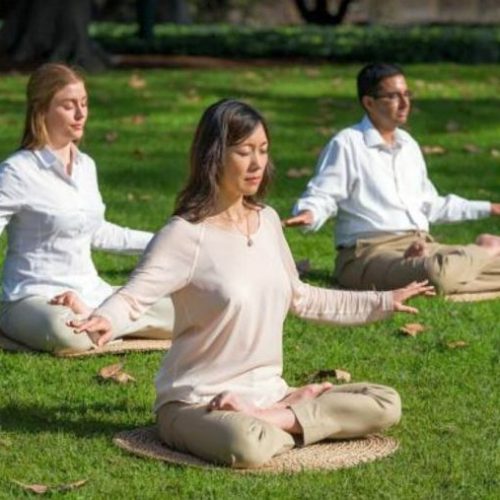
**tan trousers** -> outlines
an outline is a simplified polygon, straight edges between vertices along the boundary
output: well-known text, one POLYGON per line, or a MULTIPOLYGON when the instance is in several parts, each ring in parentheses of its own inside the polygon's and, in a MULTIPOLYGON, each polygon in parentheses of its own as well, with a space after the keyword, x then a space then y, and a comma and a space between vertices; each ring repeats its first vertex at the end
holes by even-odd
MULTIPOLYGON (((93 345, 86 333, 75 334, 72 329, 66 326, 66 322, 75 316, 68 307, 56 305, 49 305, 47 297, 37 296, 32 296, 18 301, 1 303, 0 312, 0 328, 5 335, 18 342, 40 351, 58 352, 65 351, 84 351, 90 349, 93 345)), ((164 298, 159 301, 137 320, 130 324, 126 330, 115 332, 114 339, 129 336, 145 338, 170 338, 173 327, 174 315, 173 305, 170 298, 164 298)))
POLYGON ((171 448, 194 455, 210 462, 236 467, 258 467, 277 455, 287 451, 298 445, 308 445, 324 439, 342 439, 359 437, 385 429, 398 422, 401 415, 401 404, 398 392, 388 387, 367 383, 358 383, 336 386, 315 399, 289 406, 303 428, 303 435, 299 439, 271 424, 239 412, 225 411, 208 411, 205 405, 193 405, 177 402, 167 403, 160 408, 157 415, 157 423, 161 439, 171 448))
POLYGON ((463 246, 457 245, 441 245, 426 233, 413 232, 402 235, 388 235, 358 241, 354 248, 338 249, 335 274, 337 282, 343 287, 353 289, 367 289, 388 290, 402 287, 413 281, 428 279, 442 294, 477 292, 500 290, 500 258, 493 258, 480 246, 473 244, 463 246), (428 256, 415 258, 403 258, 405 251, 414 241, 425 241, 428 252, 428 256))

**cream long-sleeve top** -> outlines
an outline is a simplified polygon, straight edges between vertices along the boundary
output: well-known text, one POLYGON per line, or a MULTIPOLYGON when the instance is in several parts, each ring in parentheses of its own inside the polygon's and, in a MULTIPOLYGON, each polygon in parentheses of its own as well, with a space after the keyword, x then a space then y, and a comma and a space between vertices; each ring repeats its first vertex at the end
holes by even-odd
POLYGON ((471 201, 453 194, 441 197, 428 177, 425 162, 417 142, 404 130, 396 129, 394 147, 389 147, 366 116, 361 122, 340 132, 332 138, 319 157, 315 175, 309 182, 306 190, 294 206, 293 213, 296 214, 303 210, 311 210, 315 222, 307 229, 318 230, 329 217, 336 216, 335 241, 338 246, 353 246, 359 238, 370 238, 385 233, 399 233, 418 230, 428 232, 430 223, 462 221, 490 216, 491 203, 487 201, 471 201))
POLYGON ((13 301, 34 295, 50 298, 69 289, 74 290, 90 307, 95 307, 114 291, 112 287, 98 276, 91 257, 91 248, 118 252, 141 253, 152 238, 152 233, 128 229, 108 222, 104 219, 105 208, 98 187, 95 163, 91 158, 74 147, 72 175, 66 174, 62 163, 48 147, 38 150, 19 150, 0 165, 0 234, 6 226, 8 238, 7 253, 4 263, 2 284, 4 301, 13 301))
POLYGON ((264 408, 285 397, 288 387, 282 376, 282 339, 284 319, 289 311, 303 318, 334 324, 354 325, 380 319, 389 315, 393 308, 392 292, 355 292, 331 290, 310 286, 300 281, 277 214, 273 209, 266 207, 259 212, 259 228, 252 237, 253 245, 248 247, 245 235, 224 229, 209 222, 191 223, 179 217, 173 217, 153 239, 127 284, 102 304, 93 314, 106 317, 115 329, 122 329, 127 322, 136 318, 162 296, 169 294, 174 302, 175 318, 172 347, 165 357, 156 381, 157 396, 155 409, 170 401, 205 404, 223 390, 232 391, 264 408))

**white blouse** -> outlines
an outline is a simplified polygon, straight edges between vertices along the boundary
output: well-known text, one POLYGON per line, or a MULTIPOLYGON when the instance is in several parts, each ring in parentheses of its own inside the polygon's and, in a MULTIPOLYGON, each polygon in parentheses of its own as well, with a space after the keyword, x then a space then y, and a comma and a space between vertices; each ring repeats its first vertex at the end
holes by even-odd
POLYGON ((289 388, 282 377, 282 346, 283 324, 289 311, 303 318, 334 324, 358 324, 386 317, 393 311, 392 292, 353 292, 324 289, 308 285, 300 281, 277 214, 272 208, 261 209, 259 229, 252 237, 253 245, 248 247, 246 236, 205 222, 195 224, 176 216, 155 236, 127 284, 95 310, 94 314, 106 317, 116 330, 123 329, 128 322, 136 318, 161 297, 167 294, 171 296, 176 311, 172 346, 165 358, 156 380, 156 409, 170 401, 182 401, 190 403, 207 403, 218 393, 225 390, 233 391, 264 408, 283 398, 289 388))
POLYGON ((62 163, 49 148, 33 151, 20 149, 0 165, 0 233, 7 226, 8 244, 3 270, 3 301, 15 301, 34 294, 49 298, 68 289, 75 290, 88 305, 94 307, 112 293, 111 286, 99 278, 91 257, 91 248, 122 252, 139 253, 145 248, 153 235, 149 232, 130 230, 105 221, 104 216, 105 208, 98 187, 95 164, 92 159, 75 147, 72 176, 68 176, 64 171, 62 163))

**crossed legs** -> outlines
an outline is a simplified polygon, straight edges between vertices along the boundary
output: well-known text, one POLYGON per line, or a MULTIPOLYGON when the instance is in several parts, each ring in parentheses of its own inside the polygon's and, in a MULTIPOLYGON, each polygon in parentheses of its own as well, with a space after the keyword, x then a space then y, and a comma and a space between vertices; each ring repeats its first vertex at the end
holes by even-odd
POLYGON ((271 408, 259 409, 238 400, 236 396, 225 393, 224 409, 212 409, 206 405, 193 405, 177 402, 166 403, 157 412, 157 422, 160 436, 166 444, 176 450, 189 453, 208 461, 235 467, 258 467, 277 455, 299 445, 308 445, 326 438, 333 439, 355 438, 385 429, 398 422, 401 414, 401 405, 399 396, 395 390, 385 386, 367 383, 359 383, 337 386, 321 386, 314 397, 314 390, 294 396, 294 391, 271 408), (294 421, 288 431, 283 428, 290 425, 290 419, 294 421))

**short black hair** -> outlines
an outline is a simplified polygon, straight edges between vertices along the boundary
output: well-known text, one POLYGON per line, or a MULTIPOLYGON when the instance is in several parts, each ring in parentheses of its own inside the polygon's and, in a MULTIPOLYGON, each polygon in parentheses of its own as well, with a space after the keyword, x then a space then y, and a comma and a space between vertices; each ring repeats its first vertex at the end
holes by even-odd
POLYGON ((357 76, 357 87, 358 97, 361 103, 362 98, 366 95, 375 97, 377 93, 380 82, 387 78, 399 75, 405 76, 403 70, 395 64, 381 63, 370 63, 361 69, 357 76))

